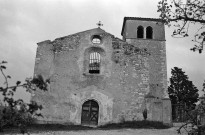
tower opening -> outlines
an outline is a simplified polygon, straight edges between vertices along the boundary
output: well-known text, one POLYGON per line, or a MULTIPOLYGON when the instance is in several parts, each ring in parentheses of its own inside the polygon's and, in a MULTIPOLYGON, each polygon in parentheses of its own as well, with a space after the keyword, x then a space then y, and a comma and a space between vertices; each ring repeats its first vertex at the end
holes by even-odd
POLYGON ((144 30, 143 26, 138 26, 137 31, 137 38, 144 38, 144 30))
POLYGON ((146 38, 149 39, 153 39, 153 30, 151 26, 148 26, 146 29, 146 38))

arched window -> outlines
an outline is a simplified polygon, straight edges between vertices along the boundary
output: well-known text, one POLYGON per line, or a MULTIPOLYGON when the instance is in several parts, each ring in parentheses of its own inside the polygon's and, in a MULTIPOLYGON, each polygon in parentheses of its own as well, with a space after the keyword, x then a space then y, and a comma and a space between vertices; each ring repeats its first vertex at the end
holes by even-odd
POLYGON ((91 54, 90 52, 89 61, 89 73, 94 74, 99 74, 100 72, 100 54, 97 52, 92 52, 91 54))
POLYGON ((149 39, 153 39, 153 30, 151 26, 148 26, 146 29, 146 38, 149 39))
POLYGON ((144 38, 144 28, 141 26, 140 25, 137 29, 137 38, 144 38))

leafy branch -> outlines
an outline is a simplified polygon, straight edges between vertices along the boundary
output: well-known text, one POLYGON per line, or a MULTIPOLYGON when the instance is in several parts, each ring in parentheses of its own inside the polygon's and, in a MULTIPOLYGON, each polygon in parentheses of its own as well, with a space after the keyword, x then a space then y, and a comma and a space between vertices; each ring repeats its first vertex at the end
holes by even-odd
POLYGON ((11 79, 11 76, 5 74, 6 66, 7 62, 6 61, 2 61, 1 63, 0 61, 0 72, 2 75, 4 80, 3 84, 0 88, 0 93, 2 93, 3 97, 3 101, 5 105, 2 112, 0 112, 1 116, 0 117, 0 131, 3 131, 4 128, 10 126, 19 126, 21 133, 23 133, 27 132, 27 125, 32 123, 33 122, 33 118, 37 116, 37 117, 42 116, 39 112, 38 114, 37 111, 42 109, 42 106, 37 104, 36 102, 32 101, 29 103, 25 103, 22 99, 14 100, 14 98, 13 98, 15 93, 18 88, 22 88, 26 89, 26 91, 31 93, 37 89, 44 90, 42 91, 47 91, 47 85, 49 82, 49 80, 44 81, 43 77, 39 75, 39 76, 32 78, 27 78, 23 84, 19 81, 16 82, 16 85, 12 86, 9 85, 9 83, 8 79, 11 79))

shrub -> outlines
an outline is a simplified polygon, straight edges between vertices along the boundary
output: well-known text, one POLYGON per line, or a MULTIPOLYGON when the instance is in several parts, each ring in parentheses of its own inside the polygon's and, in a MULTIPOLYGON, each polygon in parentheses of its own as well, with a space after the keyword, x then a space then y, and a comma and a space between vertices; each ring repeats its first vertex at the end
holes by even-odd
POLYGON ((27 78, 23 84, 19 81, 16 82, 16 85, 12 86, 9 85, 8 79, 11 79, 11 76, 5 74, 4 71, 6 68, 5 64, 7 63, 6 61, 2 61, 1 63, 0 61, 0 72, 3 76, 4 82, 2 86, 0 86, 0 92, 1 92, 3 96, 3 100, 5 104, 3 107, 3 109, 0 113, 1 113, 0 122, 0 131, 3 131, 4 128, 15 126, 19 127, 19 128, 22 134, 23 133, 27 132, 27 125, 31 124, 33 121, 33 116, 42 116, 42 115, 35 112, 40 109, 42 109, 42 106, 37 104, 36 102, 26 103, 21 99, 17 100, 14 100, 13 96, 18 88, 25 88, 27 92, 31 92, 36 90, 37 88, 46 91, 47 89, 47 82, 44 81, 42 76, 38 76, 34 78, 27 78))

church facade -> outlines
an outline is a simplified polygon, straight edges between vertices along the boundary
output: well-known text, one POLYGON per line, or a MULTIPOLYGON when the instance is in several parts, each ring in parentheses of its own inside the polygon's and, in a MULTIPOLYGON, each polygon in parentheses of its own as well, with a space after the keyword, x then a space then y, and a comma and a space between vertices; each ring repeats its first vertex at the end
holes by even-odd
POLYGON ((119 123, 125 121, 135 121, 144 119, 147 114, 147 120, 156 121, 160 121, 166 124, 171 124, 171 103, 169 99, 166 95, 167 87, 166 47, 165 34, 165 30, 163 22, 159 19, 149 18, 125 17, 124 20, 121 34, 124 39, 120 39, 98 27, 93 29, 58 38, 53 41, 48 40, 38 43, 34 72, 35 76, 40 75, 49 80, 48 91, 44 92, 37 90, 32 97, 32 100, 43 106, 42 112, 43 118, 39 118, 39 122, 46 123, 58 123, 97 126, 109 123, 119 123))

